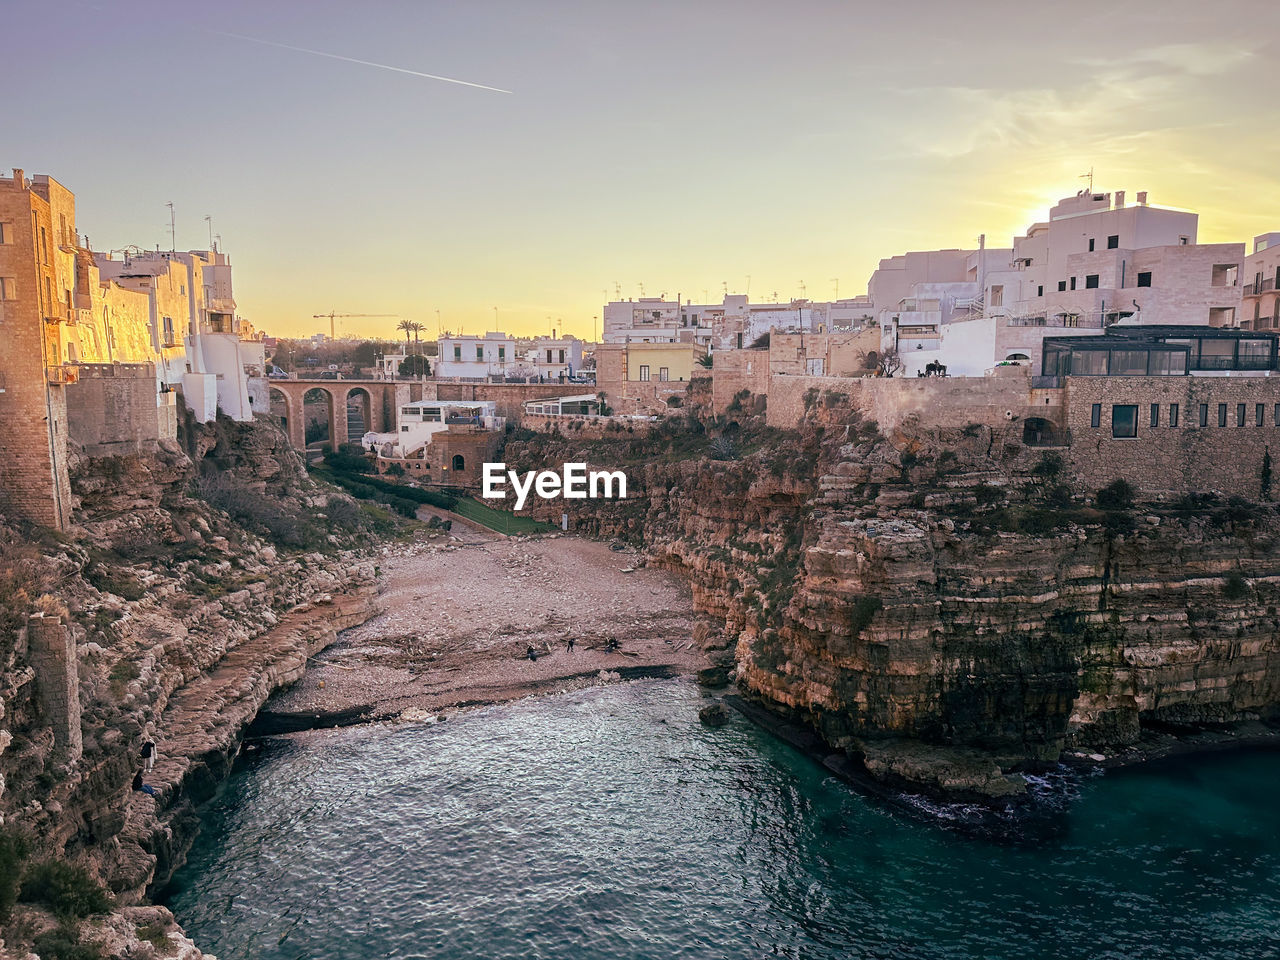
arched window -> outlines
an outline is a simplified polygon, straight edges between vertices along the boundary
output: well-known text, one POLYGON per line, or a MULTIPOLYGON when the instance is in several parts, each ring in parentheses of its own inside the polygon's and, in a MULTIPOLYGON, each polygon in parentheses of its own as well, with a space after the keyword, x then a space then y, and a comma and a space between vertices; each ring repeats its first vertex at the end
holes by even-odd
POLYGON ((1272 329, 1280 328, 1280 294, 1278 294, 1273 303, 1272 329))
POLYGON ((463 471, 465 468, 465 462, 464 458, 461 454, 453 455, 452 462, 452 469, 455 471, 463 471))

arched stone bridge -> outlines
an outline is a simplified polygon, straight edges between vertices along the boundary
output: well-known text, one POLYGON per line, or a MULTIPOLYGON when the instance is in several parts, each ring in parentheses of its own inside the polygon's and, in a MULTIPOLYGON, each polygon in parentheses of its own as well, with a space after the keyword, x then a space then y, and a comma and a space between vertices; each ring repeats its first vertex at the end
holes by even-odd
POLYGON ((351 427, 348 411, 349 404, 363 421, 363 431, 394 432, 397 421, 396 411, 400 405, 424 399, 496 402, 498 415, 518 419, 525 401, 590 392, 594 388, 580 384, 532 384, 458 383, 397 380, 269 379, 270 410, 282 405, 286 430, 292 445, 300 451, 306 448, 304 406, 306 395, 314 390, 322 392, 329 426, 329 438, 324 445, 331 450, 348 441, 351 427))

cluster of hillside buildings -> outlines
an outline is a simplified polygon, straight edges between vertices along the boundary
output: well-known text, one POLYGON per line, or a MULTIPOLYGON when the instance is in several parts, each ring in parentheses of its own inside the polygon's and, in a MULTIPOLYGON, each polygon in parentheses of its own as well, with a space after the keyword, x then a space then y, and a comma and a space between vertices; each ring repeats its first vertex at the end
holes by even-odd
POLYGON ((749 303, 745 296, 726 296, 722 305, 704 305, 653 297, 604 305, 604 343, 691 343, 715 351, 748 348, 768 331, 820 334, 852 332, 874 326, 879 332, 878 353, 896 352, 904 376, 917 376, 932 364, 944 364, 950 375, 982 376, 1001 363, 1023 363, 1040 373, 1043 339, 1053 334, 1098 335, 1113 325, 1196 325, 1247 330, 1280 329, 1280 232, 1258 236, 1247 253, 1244 243, 1199 244, 1197 213, 1151 205, 1143 191, 1129 204, 1124 191, 1112 193, 1084 190, 1052 207, 1046 220, 1034 223, 1007 248, 949 249, 911 252, 882 260, 869 280, 867 296, 823 303, 795 299, 788 304, 749 303))
POLYGON ((132 248, 119 258, 89 249, 77 232, 74 194, 50 176, 27 177, 20 169, 0 179, 0 412, 0 445, 6 452, 0 475, 6 503, 21 514, 59 528, 69 519, 70 497, 66 466, 70 441, 92 456, 137 452, 139 446, 176 436, 179 416, 188 414, 205 423, 219 412, 246 421, 265 404, 264 353, 262 338, 236 312, 229 258, 219 250, 146 252, 132 248))

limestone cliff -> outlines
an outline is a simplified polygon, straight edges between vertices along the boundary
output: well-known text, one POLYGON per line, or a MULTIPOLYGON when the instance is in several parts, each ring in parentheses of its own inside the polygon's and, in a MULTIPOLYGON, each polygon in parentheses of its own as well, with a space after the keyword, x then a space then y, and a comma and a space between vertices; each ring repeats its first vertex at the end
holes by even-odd
MULTIPOLYGON (((1274 719, 1280 700, 1280 520, 1273 506, 1207 496, 1132 505, 1123 486, 1102 494, 1073 484, 1056 452, 1024 448, 1018 431, 972 427, 940 433, 911 423, 887 438, 834 395, 809 398, 810 416, 798 434, 767 430, 743 402, 724 419, 696 410, 644 437, 623 432, 600 440, 579 440, 571 426, 548 440, 517 435, 506 449, 507 462, 522 469, 573 460, 629 471, 632 497, 626 502, 581 501, 572 508, 580 530, 644 542, 654 562, 683 570, 691 581, 706 644, 721 647, 741 686, 774 709, 813 725, 833 748, 848 752, 879 778, 990 796, 1019 794, 1026 784, 1016 772, 1056 760, 1065 749, 1119 754, 1172 727, 1274 719)), ((558 519, 562 501, 535 507, 558 519)))
MULTIPOLYGON (((268 421, 245 425, 222 419, 209 426, 187 423, 178 443, 162 443, 154 456, 104 459, 77 458, 71 471, 77 525, 65 534, 0 521, 0 813, 3 817, 0 858, 20 840, 27 863, 62 860, 109 888, 117 904, 135 903, 166 880, 192 838, 193 804, 206 797, 227 770, 243 731, 272 690, 301 676, 307 657, 372 611, 375 570, 359 549, 371 532, 386 533, 396 524, 381 511, 359 507, 345 495, 313 483, 280 430, 268 421), (155 797, 130 789, 147 737, 159 744, 159 762, 145 777, 155 797)), ((0 915, 12 876, 0 888, 0 915)), ((111 927, 129 927, 117 913, 111 927)))

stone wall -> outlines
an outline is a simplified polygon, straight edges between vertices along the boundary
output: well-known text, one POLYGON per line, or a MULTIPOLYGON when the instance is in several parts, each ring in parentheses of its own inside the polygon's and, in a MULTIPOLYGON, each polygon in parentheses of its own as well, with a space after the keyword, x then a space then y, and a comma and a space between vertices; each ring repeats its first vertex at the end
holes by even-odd
POLYGON ((521 425, 529 429, 539 431, 557 431, 567 436, 579 437, 585 439, 600 439, 612 434, 616 435, 619 431, 642 435, 649 432, 654 425, 655 421, 625 417, 592 417, 525 414, 521 420, 521 425))
POLYGON ((1258 499, 1261 495, 1262 462, 1266 452, 1280 459, 1280 377, 1072 377, 1067 379, 1070 468, 1081 483, 1098 488, 1121 476, 1145 493, 1220 492, 1258 499), (1112 420, 1115 406, 1137 406, 1136 438, 1113 437, 1112 420), (1170 426, 1171 404, 1178 406, 1178 426, 1170 426), (1151 424, 1151 404, 1158 405, 1158 425, 1151 424), (1099 405, 1098 427, 1092 426, 1093 405, 1099 405), (1219 426, 1221 412, 1225 412, 1226 426, 1219 426), (1238 426, 1242 403, 1244 426, 1238 426), (1203 405, 1206 425, 1200 425, 1203 405))
POLYGON ((67 311, 61 302, 44 304, 45 292, 65 289, 48 257, 36 257, 36 247, 56 243, 48 201, 37 195, 19 169, 12 179, 0 177, 0 217, 13 241, 0 246, 0 277, 5 277, 8 296, 0 305, 0 450, 0 502, 10 514, 60 529, 70 521, 70 488, 67 467, 67 422, 64 386, 49 380, 63 377, 59 321, 67 319, 67 311))
POLYGON ((976 378, 908 378, 772 377, 769 382, 767 417, 768 425, 786 428, 796 427, 806 417, 805 395, 815 389, 810 405, 825 403, 827 393, 846 398, 866 417, 877 422, 884 431, 893 430, 913 415, 933 428, 962 427, 974 423, 990 426, 1006 426, 1013 417, 1046 416, 1045 409, 1055 405, 1043 403, 1053 391, 1031 391, 1026 373, 1020 376, 976 378))
POLYGON ((78 382, 66 388, 70 437, 90 456, 135 455, 154 450, 157 440, 166 438, 160 415, 161 409, 157 404, 158 390, 154 363, 135 364, 86 364, 80 366, 78 382))
POLYGON ((710 378, 712 383, 712 408, 719 414, 725 411, 736 394, 745 389, 754 394, 765 394, 769 391, 770 377, 769 351, 752 349, 719 351, 714 354, 710 378))
POLYGON ((76 647, 69 631, 59 617, 36 613, 27 619, 28 659, 35 671, 44 718, 53 730, 55 743, 69 762, 74 762, 82 754, 82 739, 76 647))

